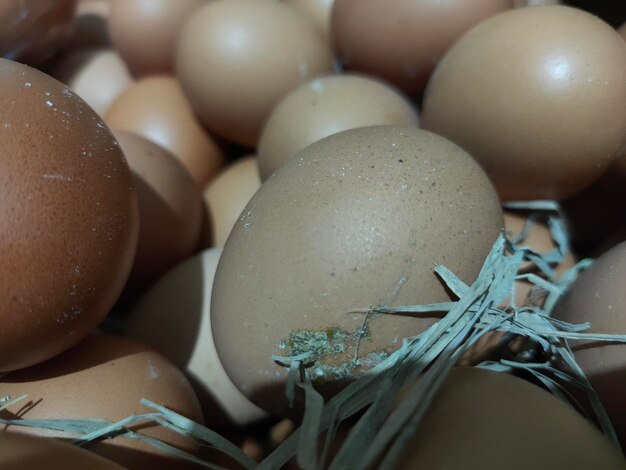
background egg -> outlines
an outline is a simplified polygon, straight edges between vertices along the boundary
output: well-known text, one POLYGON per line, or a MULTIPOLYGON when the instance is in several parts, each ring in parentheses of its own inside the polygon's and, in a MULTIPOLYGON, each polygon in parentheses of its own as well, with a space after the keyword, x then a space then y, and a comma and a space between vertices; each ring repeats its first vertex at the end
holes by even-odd
POLYGON ((381 77, 411 94, 418 94, 423 90, 432 71, 438 61, 450 46, 470 28, 492 15, 512 8, 512 0, 456 0, 450 1, 414 0, 335 0, 331 16, 331 33, 335 52, 340 60, 348 69, 360 71, 381 77))
POLYGON ((424 99, 422 121, 424 128, 445 136, 467 150, 487 171, 503 199, 563 199, 589 186, 610 164, 626 135, 626 51, 625 43, 608 24, 581 10, 559 6, 516 9, 490 18, 463 36, 446 55, 433 75, 424 99))
POLYGON ((182 163, 197 184, 201 187, 214 177, 223 163, 223 155, 221 149, 199 123, 176 78, 167 75, 147 77, 138 81, 119 96, 105 115, 105 120, 110 127, 138 134, 171 151, 182 163))
POLYGON ((309 22, 290 6, 280 2, 249 0, 218 0, 209 3, 196 12, 182 30, 177 50, 176 71, 186 95, 203 123, 219 135, 239 144, 254 147, 264 122, 279 99, 300 83, 316 76, 330 72, 334 66, 330 47, 309 22))
POLYGON ((447 294, 432 270, 436 263, 445 265, 467 282, 472 282, 503 225, 500 204, 486 175, 466 153, 441 137, 414 128, 379 126, 345 131, 318 141, 290 159, 263 184, 244 210, 227 241, 217 271, 212 294, 212 324, 218 354, 229 376, 242 392, 254 402, 273 413, 285 409, 285 370, 271 360, 272 354, 287 355, 306 351, 322 355, 311 371, 318 385, 352 376, 355 353, 366 370, 400 345, 403 338, 422 331, 433 319, 382 316, 369 319, 350 311, 375 305, 401 305, 449 300, 447 294))
MULTIPOLYGON (((114 422, 133 415, 145 414, 150 410, 138 402, 142 397, 171 409, 197 422, 202 422, 202 415, 198 400, 184 375, 167 359, 143 345, 127 338, 105 335, 93 335, 88 337, 76 347, 49 361, 2 377, 0 388, 3 394, 14 396, 28 395, 28 403, 18 403, 1 413, 4 418, 44 419, 63 418, 107 419, 114 422)), ((120 436, 106 441, 89 444, 88 449, 129 468, 171 468, 173 464, 180 466, 180 460, 167 457, 145 442, 120 436)), ((198 444, 194 441, 155 423, 140 423, 130 428, 192 453, 198 451, 198 444)), ((14 426, 9 426, 8 431, 42 436, 71 437, 61 432, 14 426)))
POLYGON ((141 75, 160 73, 171 73, 173 69, 175 47, 182 27, 198 8, 205 4, 209 0, 112 0, 109 18, 109 29, 112 40, 115 47, 134 73, 141 75))
POLYGON ((261 177, 264 181, 282 164, 290 157, 314 142, 335 133, 353 128, 378 125, 418 126, 417 111, 406 97, 384 82, 368 77, 353 75, 338 75, 317 78, 300 86, 282 99, 271 113, 263 129, 258 148, 258 160, 261 177))
POLYGON ((247 156, 233 163, 222 171, 205 189, 203 194, 207 209, 207 215, 211 222, 213 244, 222 248, 232 229, 248 202, 261 185, 257 156, 247 156))
POLYGON ((285 0, 285 2, 291 5, 304 15, 313 23, 315 27, 325 38, 329 38, 330 32, 330 17, 333 4, 335 0, 285 0))
POLYGON ((207 424, 212 427, 236 424, 242 426, 264 418, 266 414, 241 394, 226 374, 216 353, 211 326, 211 293, 215 273, 222 249, 215 248, 199 254, 172 270, 143 295, 132 309, 125 322, 125 334, 153 347, 171 360, 187 374, 200 399, 207 424))
POLYGON ((426 468, 436 470, 459 468, 474 470, 489 468, 530 468, 541 470, 560 468, 583 470, 597 466, 607 469, 617 469, 625 467, 623 458, 597 429, 565 403, 535 385, 507 374, 474 368, 459 368, 453 370, 426 413, 418 430, 407 445, 404 458, 398 465, 398 469, 426 468))
POLYGON ((0 218, 4 221, 0 230, 0 248, 3 254, 0 269, 0 317, 3 327, 0 333, 0 372, 28 366, 47 359, 76 344, 105 317, 118 297, 127 279, 135 253, 138 233, 137 199, 132 186, 132 175, 115 139, 96 113, 64 85, 39 71, 11 61, 0 59, 0 183, 3 195, 0 201, 0 218))
POLYGON ((171 268, 193 254, 199 240, 203 208, 201 192, 187 171, 170 152, 140 136, 123 131, 115 131, 115 134, 132 170, 139 203, 140 229, 137 250, 127 287, 133 289, 145 286, 155 280, 171 268))

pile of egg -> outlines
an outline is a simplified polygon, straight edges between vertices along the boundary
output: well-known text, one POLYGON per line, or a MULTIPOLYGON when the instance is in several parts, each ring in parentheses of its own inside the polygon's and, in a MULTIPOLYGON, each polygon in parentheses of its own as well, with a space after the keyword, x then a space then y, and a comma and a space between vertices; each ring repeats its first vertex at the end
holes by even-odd
MULTIPOLYGON (((354 309, 377 305, 420 304, 449 301, 449 294, 432 271, 440 263, 471 284, 499 233, 521 233, 526 214, 502 211, 503 201, 560 200, 574 246, 556 270, 559 274, 584 257, 598 258, 559 303, 554 316, 573 323, 591 322, 594 333, 626 333, 626 18, 623 7, 590 13, 573 2, 508 0, 54 0, 33 2, 2 0, 0 18, 0 396, 28 397, 1 410, 0 419, 100 418, 115 421, 147 412, 138 400, 145 397, 224 434, 258 461, 281 441, 301 416, 285 399, 286 369, 271 358, 315 350, 317 362, 308 369, 318 389, 329 398, 341 383, 366 371, 399 347, 403 338, 421 333, 437 319, 378 315, 367 322, 354 309)), ((568 468, 624 468, 624 459, 590 421, 535 384, 516 376, 460 366, 449 378, 404 455, 401 468, 568 468)), ((117 436, 80 449, 41 436, 73 439, 63 432, 11 425, 0 433, 0 466, 38 468, 61 461, 69 468, 197 468, 140 440, 117 436)), ((574 353, 599 394, 622 443, 626 447, 626 406, 620 398, 626 378, 625 345, 572 342, 574 353)), ((154 422, 133 429, 223 467, 238 468, 234 461, 154 422)), ((556 246, 546 225, 535 224, 526 242, 540 253, 556 246)), ((518 285, 518 296, 530 299, 530 285, 518 285)))

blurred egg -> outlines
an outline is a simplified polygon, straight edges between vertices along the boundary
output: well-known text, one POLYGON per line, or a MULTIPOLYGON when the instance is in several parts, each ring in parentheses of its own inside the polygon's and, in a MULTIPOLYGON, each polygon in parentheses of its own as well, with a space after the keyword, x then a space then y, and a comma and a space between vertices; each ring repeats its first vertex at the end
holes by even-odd
POLYGON ((138 300, 126 320, 125 334, 149 345, 165 355, 187 374, 200 399, 207 423, 212 427, 227 424, 246 425, 265 417, 265 413, 251 402, 232 384, 217 356, 211 326, 211 293, 215 273, 222 249, 216 248, 201 253, 181 264, 161 279, 138 300))
POLYGON ((200 188, 213 178, 222 166, 224 157, 221 150, 213 139, 203 128, 194 114, 190 104, 183 94, 179 83, 174 77, 165 75, 143 78, 125 90, 111 106, 104 117, 109 127, 136 133, 172 152, 183 164, 200 188))
POLYGON ((564 469, 585 470, 592 468, 624 469, 624 459, 603 435, 570 406, 541 388, 509 374, 474 368, 457 368, 452 371, 426 412, 416 432, 407 444, 403 456, 397 466, 400 470, 419 469, 439 470, 450 469, 479 470, 508 468, 542 470, 564 469))
POLYGON ((331 16, 331 33, 335 52, 340 60, 348 69, 365 72, 382 78, 412 94, 418 94, 423 90, 434 67, 449 47, 470 28, 492 15, 512 8, 512 0, 451 0, 443 1, 421 0, 335 0, 331 16))
POLYGON ((286 3, 291 5, 311 21, 315 28, 326 38, 330 38, 330 19, 332 7, 335 0, 285 0, 286 3))
POLYGON ((83 470, 87 468, 91 470, 124 470, 122 467, 89 451, 53 438, 42 438, 16 434, 8 432, 0 432, 0 467, 6 470, 53 470, 62 465, 63 470, 83 470))
POLYGON ((411 318, 399 316, 368 316, 350 311, 375 305, 402 305, 450 300, 433 269, 436 264, 444 264, 466 282, 473 282, 502 227, 502 216, 499 202, 487 176, 467 153, 439 136, 411 127, 381 126, 347 130, 316 142, 287 161, 259 189, 243 211, 227 241, 217 271, 212 294, 212 323, 217 352, 229 376, 246 397, 272 413, 285 412, 285 369, 272 361, 272 355, 286 356, 312 353, 310 373, 316 384, 333 386, 375 365, 402 344, 402 339, 420 332, 435 321, 431 318, 411 318), (356 353, 359 367, 352 361, 356 353))
MULTIPOLYGON (((191 386, 182 373, 166 358, 141 344, 126 338, 106 335, 93 335, 88 337, 76 347, 53 359, 39 365, 3 376, 0 382, 2 393, 17 397, 27 393, 29 398, 10 407, 0 414, 5 418, 42 419, 64 418, 103 419, 115 422, 130 416, 149 413, 150 409, 139 403, 141 398, 145 398, 185 416, 193 421, 203 422, 200 406, 191 386)), ((120 436, 89 444, 86 448, 123 466, 134 469, 151 468, 180 468, 180 460, 166 456, 149 444, 140 440, 120 436)), ((127 428, 163 441, 177 448, 194 453, 198 451, 198 444, 193 439, 185 437, 154 422, 140 422, 127 428)), ((41 436, 70 437, 59 431, 13 426, 7 426, 8 431, 41 436)))
POLYGON ((77 51, 66 56, 50 71, 51 75, 66 84, 93 108, 100 116, 104 116, 108 109, 118 96, 134 82, 126 65, 115 51, 104 49, 89 49, 77 51))
POLYGON ((429 83, 422 112, 422 123, 425 128, 445 136, 465 149, 487 170, 503 200, 528 199, 563 199, 589 186, 611 163, 626 134, 626 48, 624 42, 608 24, 583 11, 567 7, 517 8, 488 19, 462 37, 443 58, 429 83))
MULTIPOLYGON (((557 306, 553 317, 575 324, 591 322, 590 332, 612 334, 626 334, 626 242, 622 242, 601 255, 591 267, 581 274, 557 306)), ((626 404, 622 398, 621 390, 626 380, 626 344, 586 341, 571 341, 571 346, 577 361, 596 390, 615 428, 622 445, 626 445, 626 404)))
POLYGON ((111 48, 111 43, 108 31, 108 15, 110 8, 110 0, 79 0, 75 12, 75 16, 70 37, 64 45, 62 51, 63 55, 77 50, 90 49, 111 48))
POLYGON ((183 166, 170 152, 138 135, 123 131, 115 131, 115 135, 134 175, 135 188, 138 196, 140 221, 139 238, 136 255, 127 286, 132 289, 148 285, 174 266, 192 255, 198 243, 200 232, 203 205, 201 192, 183 166))
POLYGON ((77 1, 73 0, 38 1, 10 0, 1 0, 0 5, 0 57, 30 64, 39 64, 52 56, 69 37, 77 1))
POLYGON ((213 233, 212 239, 215 246, 222 247, 236 222, 248 202, 261 185, 257 157, 249 156, 236 161, 220 173, 204 190, 204 199, 207 207, 213 233))
POLYGON ((208 2, 208 0, 111 0, 111 8, 109 18, 109 29, 112 41, 115 47, 134 73, 141 75, 160 73, 169 73, 173 72, 174 54, 176 45, 181 28, 197 9, 208 2))
POLYGON ((527 7, 545 6, 560 5, 562 1, 558 0, 514 0, 514 5, 516 8, 527 7))
POLYGON ((271 113, 263 129, 258 146, 258 160, 260 173, 263 180, 267 179, 275 170, 289 158, 307 146, 323 138, 348 129, 377 125, 391 125, 418 126, 417 111, 407 98, 385 83, 372 78, 354 75, 338 75, 318 78, 301 85, 282 99, 271 113))
POLYGON ((0 371, 7 371, 32 365, 47 359, 75 345, 105 317, 117 299, 127 279, 135 254, 138 232, 137 198, 132 186, 132 175, 115 139, 96 113, 66 86, 37 70, 0 58, 0 186, 2 190, 0 201, 0 249, 2 253, 0 293, 0 371))
POLYGON ((280 2, 260 2, 256 0, 217 0, 209 3, 196 12, 183 28, 177 50, 176 71, 186 95, 203 123, 221 136, 240 144, 252 147, 256 145, 263 124, 278 101, 301 82, 333 70, 334 64, 329 45, 307 20, 290 6, 280 2))
POLYGON ((78 16, 87 15, 96 15, 101 17, 107 21, 109 16, 111 7, 111 0, 79 0, 76 9, 76 13, 78 16))

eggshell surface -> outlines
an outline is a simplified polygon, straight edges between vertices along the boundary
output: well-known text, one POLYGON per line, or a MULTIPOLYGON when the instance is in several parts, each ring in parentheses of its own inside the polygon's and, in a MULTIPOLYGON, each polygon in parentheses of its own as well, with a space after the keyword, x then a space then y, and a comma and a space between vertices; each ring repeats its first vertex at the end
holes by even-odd
POLYGON ((232 229, 246 205, 261 185, 257 156, 249 156, 233 163, 214 179, 204 190, 204 199, 208 210, 207 215, 211 221, 213 235, 212 239, 215 246, 223 247, 232 229))
POLYGON ((437 470, 462 468, 469 470, 496 468, 551 470, 557 468, 584 470, 597 467, 608 469, 624 469, 624 459, 597 429, 565 403, 535 385, 508 374, 473 368, 457 368, 452 371, 426 413, 416 433, 407 445, 404 456, 396 468, 404 470, 422 468, 437 470))
POLYGON ((223 164, 223 153, 210 135, 205 131, 192 110, 191 105, 183 93, 177 79, 168 75, 160 75, 143 78, 124 91, 111 106, 105 116, 105 120, 110 127, 138 134, 167 149, 177 157, 189 172, 200 188, 213 178, 223 164))
POLYGON ((560 6, 515 9, 488 19, 462 37, 443 58, 432 77, 425 95, 422 116, 423 127, 444 136, 466 149, 483 166, 492 179, 502 199, 564 199, 589 186, 612 162, 626 135, 626 48, 624 42, 608 24, 581 10, 560 6))
POLYGON ((291 5, 299 11, 309 19, 320 33, 326 38, 328 38, 330 34, 330 17, 332 8, 335 0, 285 0, 285 2, 291 5))
POLYGON ((184 167, 170 152, 138 135, 122 131, 114 132, 132 170, 139 203, 140 229, 136 255, 128 282, 131 287, 146 286, 180 262, 192 255, 198 243, 202 218, 202 196, 200 190, 184 167))
POLYGON ((449 300, 433 269, 436 263, 446 265, 466 282, 472 282, 503 225, 500 204, 486 175, 464 151, 438 136, 413 128, 379 126, 345 131, 319 141, 294 156, 263 184, 243 211, 226 244, 217 271, 212 294, 212 324, 218 354, 229 376, 243 393, 265 409, 277 412, 285 409, 284 391, 286 371, 272 361, 271 356, 304 353, 310 343, 321 347, 310 352, 321 355, 311 372, 318 384, 352 376, 351 360, 359 343, 358 359, 366 370, 401 344, 402 338, 416 334, 434 322, 432 318, 367 317, 350 311, 375 305, 401 305, 449 300))
MULTIPOLYGON (((115 422, 129 416, 148 413, 148 409, 139 403, 140 398, 146 398, 198 422, 202 422, 202 416, 198 400, 185 376, 169 361, 144 345, 122 337, 103 335, 91 335, 73 349, 45 363, 4 376, 0 384, 3 393, 15 396, 28 395, 29 406, 25 407, 25 403, 18 403, 3 412, 5 418, 16 414, 25 419, 84 418, 90 419, 101 418, 115 422)), ((181 462, 165 456, 149 444, 135 439, 128 439, 121 436, 90 444, 87 448, 128 468, 168 468, 181 462)), ((155 423, 138 423, 130 428, 192 453, 199 449, 194 441, 155 423)), ((7 429, 12 432, 43 436, 68 437, 65 433, 49 430, 11 426, 7 429)))
POLYGON ((141 297, 128 316, 125 328, 125 335, 141 341, 165 355, 187 374, 199 397, 204 410, 205 418, 210 427, 228 424, 246 425, 265 417, 265 413, 240 393, 226 374, 216 353, 211 326, 211 294, 215 273, 222 249, 216 248, 201 253, 181 264, 161 279, 141 297))
POLYGON ((8 371, 41 362, 76 344, 103 319, 117 299, 127 279, 135 253, 138 233, 137 198, 132 186, 132 176, 116 140, 94 111, 65 86, 45 74, 17 63, 0 59, 0 185, 2 192, 0 203, 0 249, 2 256, 0 267, 0 320, 3 326, 0 336, 0 371, 8 371))
POLYGON ((282 164, 290 157, 314 142, 335 133, 353 128, 380 125, 418 126, 417 111, 406 97, 382 81, 363 76, 345 74, 334 76, 320 77, 300 86, 282 99, 273 110, 263 129, 257 151, 261 177, 265 180, 282 164))
POLYGON ((334 63, 329 45, 307 20, 290 6, 281 2, 249 0, 218 0, 209 3, 196 12, 183 28, 179 40, 176 58, 176 73, 188 98, 204 125, 221 136, 236 143, 251 147, 256 146, 261 128, 277 101, 302 82, 333 70, 334 63))
POLYGON ((55 439, 43 438, 37 438, 32 436, 18 435, 3 431, 0 435, 0 466, 7 470, 19 470, 23 469, 36 470, 53 470, 58 468, 60 461, 64 470, 83 470, 87 468, 94 470, 122 470, 122 467, 93 453, 75 446, 55 439))
POLYGON ((335 52, 341 62, 349 69, 359 71, 380 77, 411 94, 419 94, 424 88, 431 73, 439 59, 454 42, 472 27, 490 16, 512 8, 512 0, 387 0, 383 2, 376 0, 336 0, 331 13, 331 34, 335 52))
MULTIPOLYGON (((626 329, 626 241, 618 244, 600 256, 589 269, 581 273, 557 307, 554 316, 559 319, 576 324, 590 322, 592 327, 589 331, 596 333, 623 334, 626 329)), ((576 359, 596 390, 614 426, 622 444, 626 443, 626 407, 619 392, 626 383, 626 374, 625 345, 617 343, 608 343, 588 341, 577 341, 571 343, 576 359)))

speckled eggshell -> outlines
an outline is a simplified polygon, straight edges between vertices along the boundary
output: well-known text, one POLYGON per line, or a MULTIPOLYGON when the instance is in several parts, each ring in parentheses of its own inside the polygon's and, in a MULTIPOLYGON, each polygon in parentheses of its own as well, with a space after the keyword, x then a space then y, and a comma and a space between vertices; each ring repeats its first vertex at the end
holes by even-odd
POLYGON ((212 322, 217 351, 228 374, 241 391, 254 402, 275 413, 287 408, 284 392, 286 371, 271 360, 271 355, 292 355, 313 337, 338 354, 325 354, 310 371, 316 383, 335 384, 338 377, 353 376, 352 370, 343 375, 355 353, 358 331, 367 330, 359 345, 358 357, 366 370, 400 345, 402 338, 416 334, 435 321, 431 318, 421 319, 351 313, 355 309, 379 305, 400 305, 450 300, 433 270, 436 264, 444 264, 466 282, 472 283, 502 227, 502 212, 494 190, 481 168, 462 150, 439 136, 414 128, 379 126, 345 131, 319 141, 294 156, 263 184, 241 214, 226 244, 217 271, 212 294, 212 322))
MULTIPOLYGON (((4 376, 0 382, 0 389, 3 395, 20 396, 27 393, 28 401, 15 404, 2 413, 3 418, 19 416, 25 419, 82 418, 90 419, 101 418, 115 422, 129 416, 148 413, 149 409, 138 402, 143 397, 175 411, 197 422, 202 422, 202 414, 198 400, 191 386, 182 373, 166 358, 140 343, 121 337, 101 334, 90 336, 73 349, 45 363, 4 376)), ((165 457, 149 444, 133 439, 117 437, 90 445, 87 449, 131 469, 180 467, 181 461, 165 457)), ((140 423, 129 427, 191 453, 198 451, 197 442, 154 423, 140 423)), ((6 428, 13 432, 43 436, 68 437, 63 432, 13 426, 6 428)))
POLYGON ((34 1, 14 0, 1 0, 0 5, 0 57, 31 64, 38 64, 51 57, 70 36, 77 0, 34 1))
POLYGON ((53 470, 58 467, 61 462, 64 470, 123 470, 122 467, 89 451, 73 445, 54 439, 15 434, 11 432, 1 432, 0 437, 0 467, 6 470, 17 470, 21 469, 36 470, 53 470))
MULTIPOLYGON (((558 305, 554 314, 555 318, 576 324, 590 322, 592 327, 589 331, 596 333, 626 334, 626 242, 622 242, 607 251, 594 261, 593 265, 581 274, 558 305)), ((576 359, 598 393, 617 432, 623 446, 626 445, 626 404, 623 399, 622 391, 626 383, 626 345, 617 343, 608 344, 600 342, 579 341, 570 343, 576 359)))
POLYGON ((415 96, 422 92, 434 67, 450 46, 467 31, 490 16, 512 8, 512 0, 384 0, 335 0, 331 14, 331 35, 335 53, 346 68, 378 76, 415 96))
POLYGON ((75 345, 105 317, 118 297, 127 279, 135 253, 138 233, 137 199, 133 189, 131 172, 114 137, 94 111, 63 84, 36 70, 12 61, 0 59, 0 199, 0 250, 2 257, 0 274, 0 371, 8 371, 41 362, 75 345))
POLYGON ((127 288, 139 288, 147 285, 193 254, 199 241, 203 207, 202 194, 185 168, 170 152, 138 135, 123 131, 115 131, 115 135, 133 173, 139 204, 140 228, 136 255, 127 288))
POLYGON ((207 210, 207 216, 211 221, 213 245, 223 247, 232 229, 248 202, 261 185, 257 156, 247 156, 235 162, 223 170, 205 189, 203 194, 207 210))
POLYGON ((240 0, 214 0, 198 10, 182 29, 176 53, 176 73, 191 104, 205 126, 219 135, 238 144, 255 148, 262 127, 272 109, 283 96, 303 82, 334 70, 334 62, 329 45, 310 22, 289 5, 276 1, 240 0))
POLYGON ((204 251, 176 267, 145 292, 131 310, 125 322, 124 334, 150 346, 170 359, 187 374, 199 397, 207 424, 211 427, 237 424, 242 427, 266 417, 266 413, 248 400, 232 383, 224 370, 216 352, 212 333, 210 307, 213 282, 222 248, 215 248, 204 251))
POLYGON ((171 151, 182 163, 199 186, 202 187, 212 179, 222 166, 224 158, 221 150, 215 141, 204 129, 193 112, 191 105, 183 93, 177 79, 168 75, 159 75, 141 79, 123 92, 114 102, 105 115, 105 120, 110 127, 138 134, 171 151))
POLYGON ((611 470, 623 469, 626 464, 622 456, 594 426, 564 402, 537 386, 509 374, 473 368, 457 368, 452 371, 423 418, 417 431, 407 444, 404 455, 395 468, 399 470, 427 469, 432 470, 462 469, 467 470, 479 470, 500 468, 546 470, 562 469, 585 470, 592 468, 611 470))
POLYGON ((158 73, 169 73, 173 72, 174 54, 179 34, 182 27, 198 8, 206 4, 209 0, 112 0, 108 23, 111 38, 115 47, 134 73, 138 75, 144 75, 158 73))
POLYGON ((503 200, 534 199, 564 199, 589 186, 612 162, 626 135, 626 45, 613 28, 598 18, 581 10, 562 6, 515 9, 488 19, 464 35, 446 54, 432 76, 425 94, 421 117, 423 127, 448 138, 468 151, 487 171, 503 200))
POLYGON ((282 99, 273 110, 263 129, 257 150, 260 173, 263 180, 267 179, 274 171, 290 157, 314 142, 335 133, 353 128, 378 125, 418 126, 417 110, 407 98, 385 82, 369 77, 345 74, 334 76, 320 77, 300 86, 282 99))

